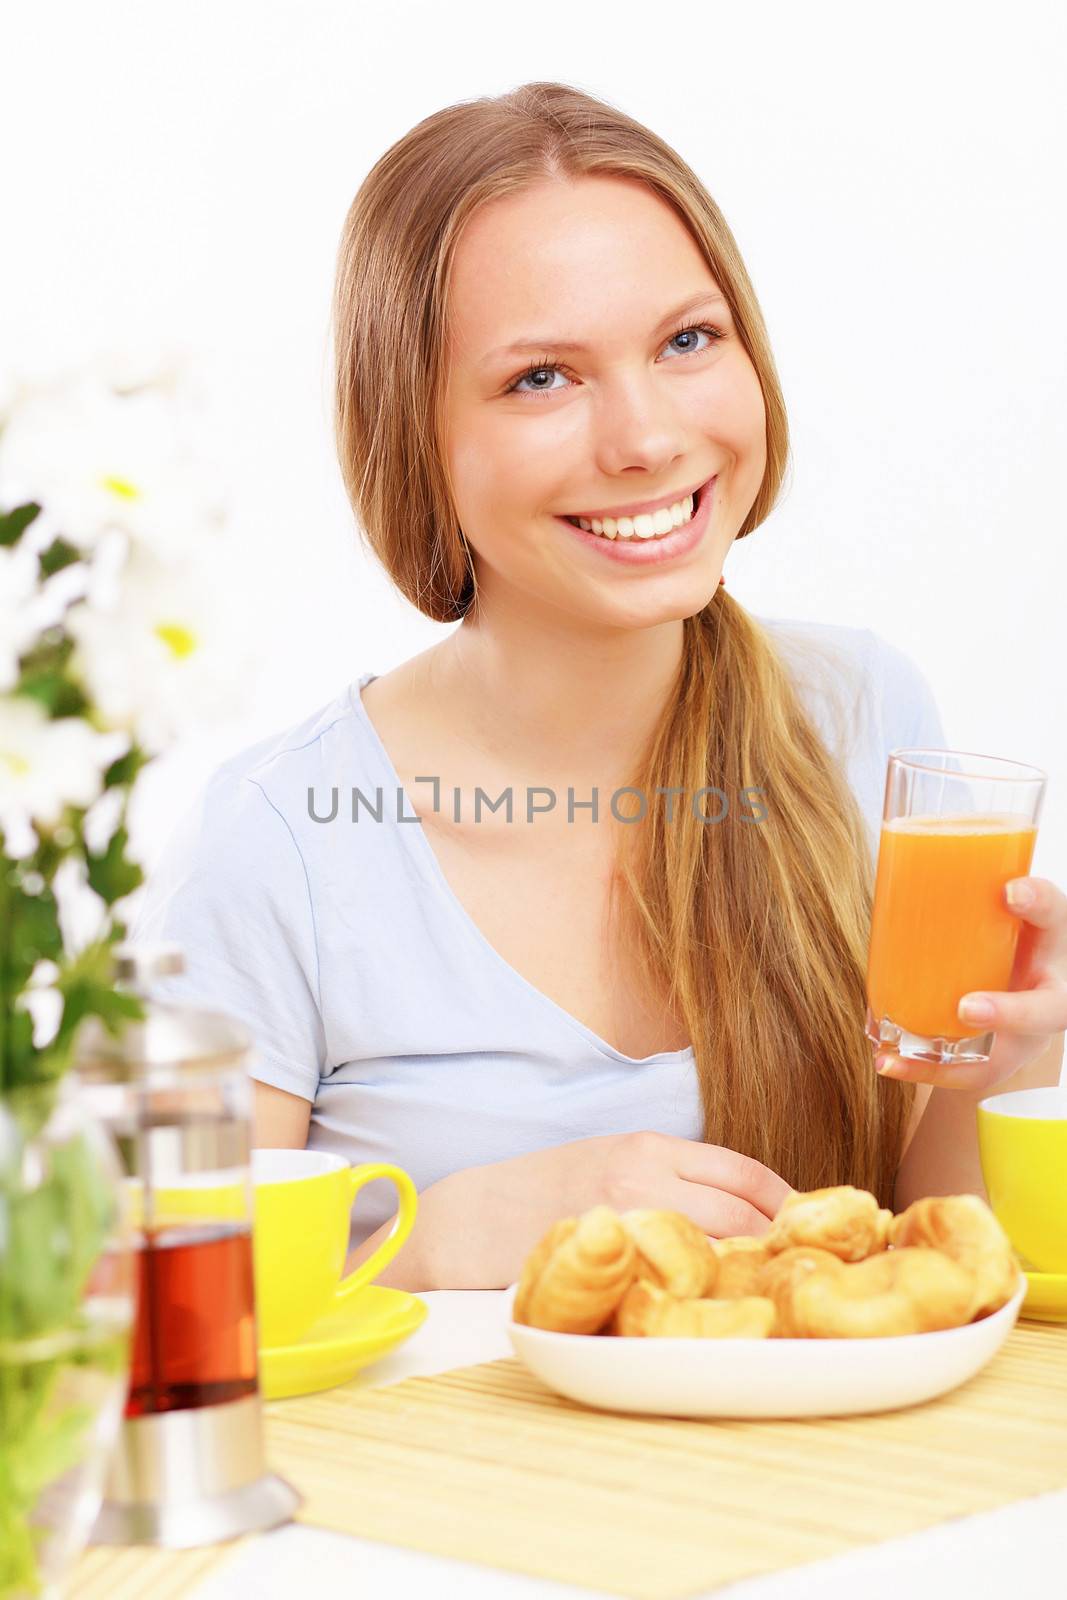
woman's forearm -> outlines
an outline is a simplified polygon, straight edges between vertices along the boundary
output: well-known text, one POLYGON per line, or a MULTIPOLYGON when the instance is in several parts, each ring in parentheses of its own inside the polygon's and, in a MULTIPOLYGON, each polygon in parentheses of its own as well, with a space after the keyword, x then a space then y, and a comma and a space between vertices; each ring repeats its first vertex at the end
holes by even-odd
POLYGON ((1052 1086, 1059 1084, 1065 1039, 1061 1032, 1043 1055, 992 1090, 972 1091, 933 1088, 917 1130, 898 1169, 893 1209, 899 1213, 915 1200, 928 1195, 974 1193, 988 1200, 978 1153, 976 1108, 982 1099, 1022 1089, 1052 1086))
MULTIPOLYGON (((373 1280, 377 1285, 417 1293, 450 1286, 440 1260, 442 1240, 455 1224, 454 1208, 449 1205, 451 1190, 442 1192, 446 1179, 419 1192, 417 1216, 411 1233, 394 1258, 373 1280)), ((395 1215, 349 1253, 345 1266, 345 1276, 349 1275, 382 1244, 391 1232, 396 1219, 395 1215)))
MULTIPOLYGON (((460 1170, 419 1191, 417 1218, 411 1234, 391 1263, 374 1280, 377 1284, 417 1293, 438 1289, 473 1289, 504 1288, 517 1280, 523 1260, 565 1203, 569 1191, 560 1172, 561 1161, 572 1147, 566 1146, 535 1151, 503 1161, 460 1170)), ((392 1231, 393 1217, 348 1255, 346 1274, 362 1263, 392 1231)))

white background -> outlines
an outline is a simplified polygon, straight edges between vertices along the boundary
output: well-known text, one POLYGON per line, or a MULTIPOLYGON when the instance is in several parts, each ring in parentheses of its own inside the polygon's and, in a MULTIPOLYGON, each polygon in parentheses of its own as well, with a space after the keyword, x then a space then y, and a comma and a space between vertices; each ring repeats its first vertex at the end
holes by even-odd
POLYGON ((248 0, 33 3, 6 13, 0 124, 5 245, 0 254, 0 363, 44 363, 116 343, 186 345, 209 389, 218 438, 227 453, 241 566, 231 599, 235 625, 250 624, 262 646, 260 667, 243 687, 244 715, 171 753, 142 779, 133 842, 150 866, 173 823, 219 759, 313 711, 363 670, 385 671, 446 632, 401 601, 359 544, 331 449, 327 308, 342 217, 368 168, 412 124, 442 106, 540 78, 562 79, 609 99, 668 139, 700 174, 735 232, 766 315, 791 417, 794 463, 785 503, 727 562, 727 584, 752 611, 873 627, 907 651, 929 676, 952 744, 1040 764, 1050 779, 1034 870, 1067 885, 1067 794, 1063 470, 1066 413, 1064 200, 1066 11, 1061 4, 838 3, 558 4, 273 3, 248 0))

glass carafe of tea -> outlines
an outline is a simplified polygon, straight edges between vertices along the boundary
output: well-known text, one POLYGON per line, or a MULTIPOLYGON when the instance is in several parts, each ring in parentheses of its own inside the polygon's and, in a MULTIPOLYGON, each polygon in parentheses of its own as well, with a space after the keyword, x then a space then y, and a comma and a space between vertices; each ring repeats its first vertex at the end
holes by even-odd
POLYGON ((250 1176, 252 1085, 246 1066, 254 1044, 246 1029, 224 1014, 165 1002, 149 994, 153 981, 185 970, 180 946, 123 944, 114 947, 116 986, 137 997, 145 1017, 126 1019, 115 1037, 94 1017, 80 1034, 75 1070, 95 1109, 114 1135, 124 1166, 124 1193, 136 1244, 137 1302, 125 1416, 92 1542, 157 1544, 176 1548, 210 1543, 288 1521, 302 1501, 289 1484, 266 1470, 263 1452, 253 1274, 253 1194, 250 1176))

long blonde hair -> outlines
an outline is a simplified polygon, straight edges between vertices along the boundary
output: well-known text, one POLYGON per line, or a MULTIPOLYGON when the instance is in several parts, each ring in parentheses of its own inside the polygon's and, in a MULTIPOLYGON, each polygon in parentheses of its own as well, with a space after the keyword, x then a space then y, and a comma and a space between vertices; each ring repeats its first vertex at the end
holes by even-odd
MULTIPOLYGON (((758 1158, 798 1189, 853 1182, 891 1204, 914 1088, 876 1075, 863 1021, 873 871, 862 816, 839 763, 813 726, 769 633, 722 587, 700 612, 684 620, 682 658, 674 690, 631 783, 647 795, 663 789, 762 789, 767 821, 709 826, 684 805, 669 825, 660 808, 624 831, 617 876, 628 892, 638 954, 689 1033, 701 1087, 705 1139, 758 1158)), ((456 103, 426 118, 385 152, 362 183, 346 217, 339 250, 333 305, 336 447, 349 500, 370 546, 405 596, 434 621, 462 619, 475 600, 474 572, 458 521, 441 446, 448 353, 448 290, 452 260, 465 225, 482 205, 546 180, 609 176, 642 181, 677 213, 709 263, 762 387, 766 413, 766 471, 738 539, 759 528, 776 503, 788 459, 788 430, 784 402, 761 310, 729 227, 696 175, 666 143, 618 109, 568 85, 537 81, 498 97, 456 103)))

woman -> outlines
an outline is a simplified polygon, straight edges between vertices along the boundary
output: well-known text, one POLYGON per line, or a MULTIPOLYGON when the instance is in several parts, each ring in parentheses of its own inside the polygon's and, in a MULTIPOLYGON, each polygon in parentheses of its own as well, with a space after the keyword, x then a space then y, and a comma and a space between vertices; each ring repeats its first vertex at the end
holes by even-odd
MULTIPOLYGON (((343 228, 335 295, 337 445, 349 499, 372 548, 403 594, 427 616, 460 625, 442 641, 384 676, 367 673, 303 724, 237 755, 217 772, 154 888, 163 892, 136 932, 182 942, 190 969, 172 988, 245 1018, 258 1038, 256 1143, 304 1145, 405 1164, 420 1187, 420 1220, 383 1283, 408 1288, 505 1286, 550 1221, 601 1201, 681 1208, 712 1235, 762 1232, 791 1188, 855 1182, 899 1209, 918 1194, 982 1188, 975 1146, 974 1101, 992 1085, 1057 1082, 1067 1010, 1067 900, 1035 879, 1011 995, 996 997, 997 1052, 987 1068, 944 1072, 933 1092, 921 1069, 871 1061, 864 988, 874 848, 888 748, 946 741, 926 684, 904 655, 869 631, 755 620, 721 586, 730 544, 759 528, 776 502, 788 455, 785 409, 760 310, 731 233, 700 182, 668 145, 615 109, 564 85, 542 83, 431 115, 383 155, 360 189, 343 228)), ((391 1227, 391 1190, 368 1187, 353 1220, 354 1263, 391 1227)))

